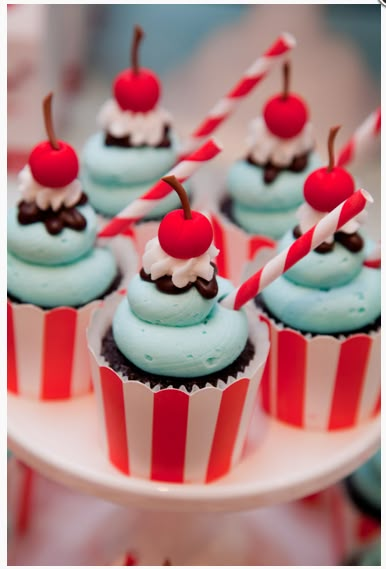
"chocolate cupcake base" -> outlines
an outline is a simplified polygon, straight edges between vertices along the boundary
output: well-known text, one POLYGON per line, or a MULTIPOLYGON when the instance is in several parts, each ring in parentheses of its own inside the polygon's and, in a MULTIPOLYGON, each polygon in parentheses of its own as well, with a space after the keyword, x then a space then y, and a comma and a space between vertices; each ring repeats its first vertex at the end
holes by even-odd
POLYGON ((121 353, 116 345, 113 335, 111 326, 102 340, 102 345, 101 354, 110 367, 129 381, 138 381, 149 384, 151 388, 159 385, 162 389, 170 387, 178 388, 183 384, 187 391, 191 392, 194 385, 205 387, 209 383, 215 387, 219 379, 226 382, 229 376, 236 376, 239 372, 243 372, 253 358, 255 351, 252 341, 248 340, 244 350, 236 360, 225 368, 220 371, 196 378, 180 378, 158 375, 143 371, 130 361, 121 353))

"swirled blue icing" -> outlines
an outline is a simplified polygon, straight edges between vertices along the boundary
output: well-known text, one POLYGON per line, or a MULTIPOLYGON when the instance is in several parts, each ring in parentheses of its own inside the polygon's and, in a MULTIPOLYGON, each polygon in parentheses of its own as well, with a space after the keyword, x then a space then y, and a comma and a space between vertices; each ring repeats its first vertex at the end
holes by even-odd
POLYGON ((221 370, 234 361, 244 349, 248 338, 248 324, 246 315, 241 311, 228 310, 218 304, 218 299, 231 290, 228 284, 219 278, 219 293, 217 298, 209 300, 199 299, 197 291, 193 288, 179 296, 162 293, 151 283, 137 280, 128 292, 128 296, 119 305, 113 320, 113 335, 118 348, 127 358, 144 371, 174 377, 199 377, 221 370), (143 301, 144 296, 149 298, 149 304, 143 301))
POLYGON ((285 231, 294 225, 296 210, 303 200, 303 187, 305 180, 311 172, 321 165, 320 159, 316 153, 311 152, 309 158, 307 167, 301 172, 282 171, 271 184, 264 183, 264 169, 251 164, 244 160, 240 160, 234 163, 230 169, 227 181, 228 192, 232 199, 232 214, 238 224, 249 233, 264 234, 274 239, 281 237, 285 231))
POLYGON ((15 256, 28 262, 43 265, 58 265, 72 262, 86 254, 94 245, 97 231, 97 222, 94 210, 88 204, 77 208, 87 221, 87 227, 80 232, 66 227, 58 235, 52 235, 48 233, 43 223, 34 223, 26 225, 22 225, 17 221, 18 209, 15 207, 8 210, 7 225, 7 248, 15 256))
POLYGON ((9 210, 8 218, 7 286, 9 293, 21 301, 34 304, 46 308, 61 306, 80 306, 102 296, 112 283, 118 272, 116 262, 111 251, 106 248, 94 247, 97 229, 95 213, 90 206, 84 205, 77 208, 87 220, 87 227, 80 232, 66 227, 57 235, 50 235, 41 221, 24 226, 18 222, 16 208, 9 210))
POLYGON ((8 253, 7 262, 8 280, 7 278, 9 292, 21 301, 48 308, 59 306, 79 306, 87 303, 96 298, 100 297, 109 287, 117 273, 114 257, 108 249, 96 248, 86 255, 74 262, 65 265, 49 266, 30 264, 8 253))
MULTIPOLYGON (((307 332, 323 334, 332 334, 360 329, 376 320, 380 314, 381 283, 380 271, 363 266, 364 252, 352 253, 336 242, 331 252, 323 254, 312 252, 295 266, 263 290, 261 294, 265 305, 276 317, 289 326, 307 332)), ((281 241, 279 246, 282 250, 294 239, 290 231, 281 241)))
MULTIPOLYGON (((92 205, 101 213, 108 216, 113 216, 135 199, 153 186, 161 177, 167 173, 176 162, 178 150, 177 138, 173 137, 171 147, 165 148, 139 147, 126 148, 115 146, 107 146, 104 142, 104 133, 99 132, 90 137, 85 146, 81 159, 81 180, 92 205)), ((179 202, 177 196, 171 195, 169 200, 165 200, 161 207, 151 213, 148 218, 159 216, 178 206, 179 202)))

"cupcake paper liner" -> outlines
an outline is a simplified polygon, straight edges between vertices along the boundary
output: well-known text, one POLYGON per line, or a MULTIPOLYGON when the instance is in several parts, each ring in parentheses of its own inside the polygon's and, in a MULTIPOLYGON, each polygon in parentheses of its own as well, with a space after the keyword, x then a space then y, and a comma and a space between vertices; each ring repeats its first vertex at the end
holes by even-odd
MULTIPOLYGON (((95 300, 79 308, 61 307, 50 309, 43 309, 34 305, 25 303, 14 303, 7 300, 7 379, 8 391, 19 396, 40 400, 66 399, 87 394, 92 390, 91 375, 86 336, 86 330, 94 310, 102 304, 103 300, 95 300)), ((138 265, 132 244, 126 239, 120 237, 111 245, 119 267, 124 276, 120 287, 125 286, 138 265)))
POLYGON ((116 294, 110 297, 101 309, 94 313, 88 335, 94 387, 98 403, 99 420, 104 448, 111 463, 125 474, 165 482, 209 482, 227 473, 240 459, 269 347, 267 328, 263 323, 251 330, 251 339, 256 345, 255 356, 246 369, 235 377, 229 377, 227 382, 219 381, 216 387, 210 385, 194 389, 189 394, 184 387, 160 389, 159 386, 152 389, 146 384, 136 381, 127 381, 109 367, 100 355, 102 339, 111 324, 114 312, 122 297, 116 294))
POLYGON ((214 232, 214 242, 220 252, 216 259, 219 275, 229 279, 238 287, 242 278, 246 263, 250 261, 264 251, 270 251, 276 247, 276 242, 272 239, 263 235, 252 235, 247 233, 229 220, 221 213, 211 213, 210 217, 214 232))
POLYGON ((380 409, 380 393, 381 387, 380 374, 381 338, 380 330, 369 334, 357 333, 345 338, 338 338, 328 335, 306 336, 275 322, 265 315, 260 316, 269 325, 271 347, 261 384, 261 403, 266 412, 279 420, 301 428, 325 431, 354 427, 376 415, 380 409))

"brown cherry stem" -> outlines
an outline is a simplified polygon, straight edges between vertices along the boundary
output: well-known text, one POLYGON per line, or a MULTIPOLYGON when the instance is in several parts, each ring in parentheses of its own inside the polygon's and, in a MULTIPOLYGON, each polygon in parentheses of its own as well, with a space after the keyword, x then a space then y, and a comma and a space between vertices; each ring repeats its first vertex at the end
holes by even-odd
POLYGON ((341 126, 339 125, 340 126, 331 127, 329 134, 328 141, 328 149, 329 163, 327 169, 330 173, 332 171, 335 166, 334 145, 335 138, 341 126))
POLYGON ((133 73, 138 76, 139 70, 139 45, 144 35, 143 29, 140 26, 136 25, 134 29, 134 34, 131 49, 131 61, 133 73))
POLYGON ((290 73, 291 69, 290 64, 287 60, 283 65, 283 99, 287 99, 289 94, 290 78, 290 73))
POLYGON ((50 144, 53 149, 58 150, 60 149, 60 147, 54 131, 52 117, 52 103, 53 93, 51 92, 44 98, 43 103, 43 109, 44 121, 45 127, 50 144))
POLYGON ((184 213, 184 219, 192 219, 192 215, 188 196, 185 189, 182 185, 174 175, 170 176, 167 176, 161 179, 171 186, 175 190, 179 197, 181 202, 184 213))

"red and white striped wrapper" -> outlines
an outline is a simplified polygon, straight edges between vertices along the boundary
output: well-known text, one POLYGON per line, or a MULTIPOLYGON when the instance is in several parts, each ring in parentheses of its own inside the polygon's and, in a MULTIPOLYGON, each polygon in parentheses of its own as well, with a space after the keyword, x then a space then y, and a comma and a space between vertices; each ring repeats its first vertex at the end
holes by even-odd
POLYGON ((230 280, 236 286, 238 286, 243 276, 243 272, 247 263, 253 260, 258 255, 271 252, 276 246, 276 242, 267 236, 261 235, 253 235, 249 234, 226 218, 222 213, 214 212, 209 215, 211 221, 214 234, 214 244, 219 249, 219 253, 215 260, 219 275, 230 280))
MULTIPOLYGON (((27 398, 42 400, 69 399, 89 393, 92 389, 91 372, 86 337, 86 332, 93 311, 102 304, 103 300, 95 300, 77 309, 70 307, 59 307, 51 309, 43 309, 34 305, 25 303, 14 303, 7 300, 7 388, 11 393, 27 398)), ((123 276, 121 287, 125 287, 137 268, 137 259, 130 240, 121 238, 111 246, 123 276)))
POLYGON ((294 37, 287 33, 282 33, 276 40, 247 70, 235 86, 231 89, 227 95, 220 99, 194 131, 187 142, 183 150, 185 155, 199 146, 207 137, 211 136, 218 127, 225 121, 241 102, 267 75, 274 65, 282 61, 283 59, 296 44, 294 37))
POLYGON ((256 345, 256 354, 249 366, 235 378, 228 378, 227 384, 220 382, 217 387, 207 386, 189 393, 183 388, 152 389, 143 383, 123 380, 117 373, 107 366, 100 354, 102 338, 111 324, 114 312, 122 296, 115 294, 106 300, 103 307, 95 312, 88 333, 93 382, 98 404, 99 418, 104 448, 110 462, 125 474, 152 480, 180 483, 192 482, 197 483, 209 482, 227 473, 239 460, 242 452, 269 348, 267 329, 264 324, 256 326, 256 312, 253 312, 255 325, 251 327, 251 339, 256 345))
POLYGON ((381 338, 380 330, 369 334, 358 333, 343 339, 328 335, 320 335, 309 337, 275 322, 264 314, 262 317, 270 327, 270 340, 271 346, 261 385, 261 403, 266 412, 279 420, 304 429, 327 431, 354 427, 375 416, 380 410, 380 393, 381 387, 380 374, 381 338))
MULTIPOLYGON (((153 187, 131 203, 114 217, 99 233, 99 237, 113 237, 125 232, 129 226, 138 221, 154 209, 158 203, 173 191, 172 187, 160 179, 153 187)), ((198 149, 190 154, 171 169, 165 176, 173 175, 182 183, 192 176, 202 165, 211 160, 223 149, 214 139, 210 139, 198 149)))
POLYGON ((358 128, 345 146, 341 150, 338 154, 337 160, 336 162, 338 167, 344 167, 356 160, 364 155, 380 133, 381 125, 381 109, 380 107, 372 113, 366 119, 358 128))

